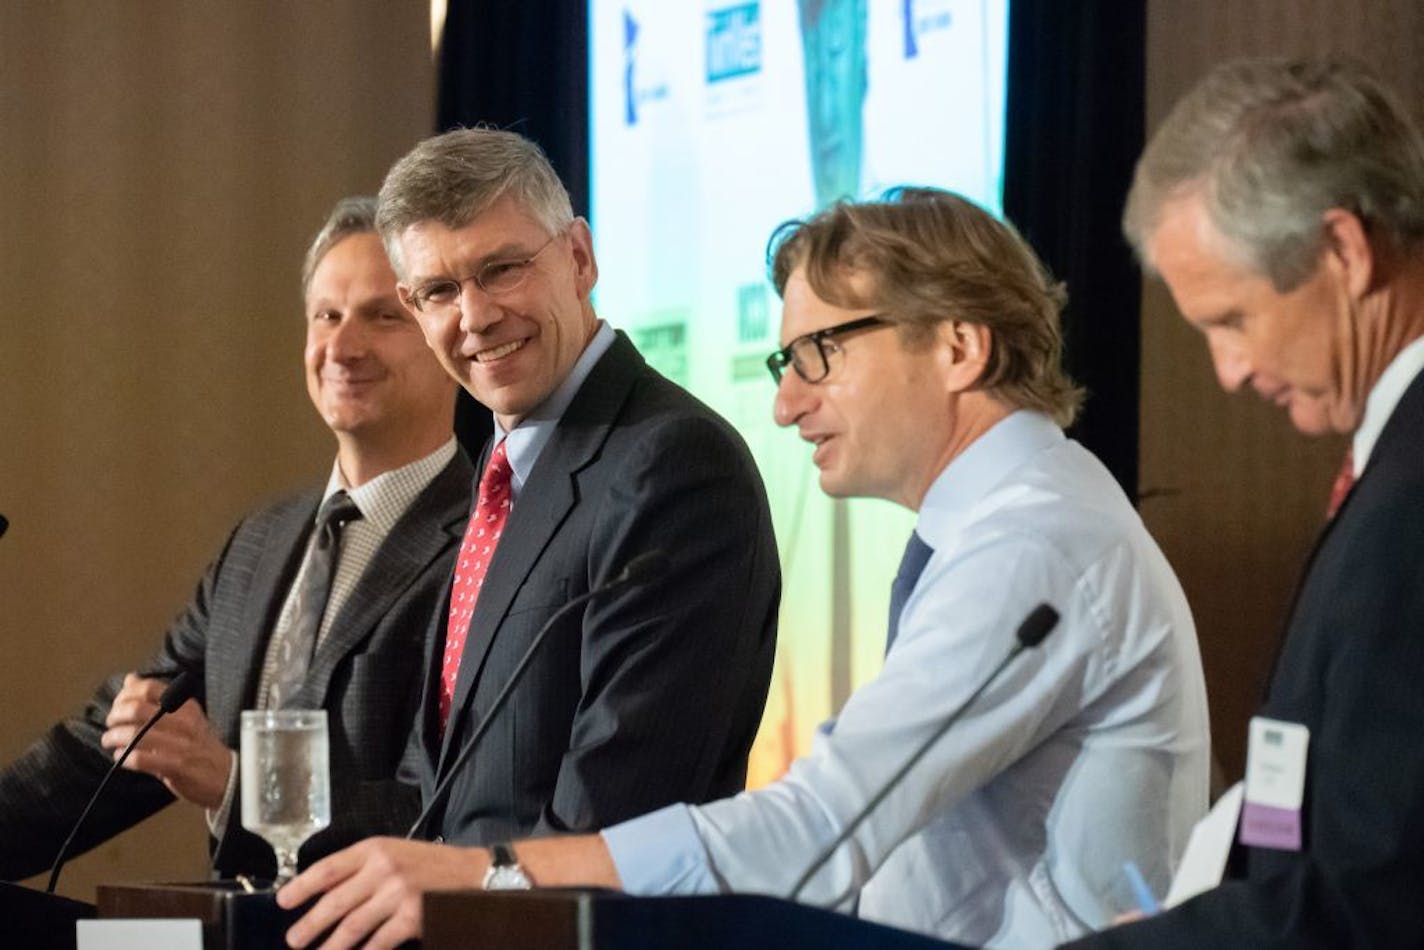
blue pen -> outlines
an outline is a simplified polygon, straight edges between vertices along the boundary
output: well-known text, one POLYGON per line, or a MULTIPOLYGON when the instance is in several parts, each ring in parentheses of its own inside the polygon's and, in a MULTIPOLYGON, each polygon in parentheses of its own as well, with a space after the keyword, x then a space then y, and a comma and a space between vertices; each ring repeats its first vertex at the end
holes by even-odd
POLYGON ((1161 908, 1150 887, 1135 862, 1130 860, 1123 863, 1123 870, 1133 891, 1138 907, 1143 913, 1149 916, 1159 913, 1161 908))

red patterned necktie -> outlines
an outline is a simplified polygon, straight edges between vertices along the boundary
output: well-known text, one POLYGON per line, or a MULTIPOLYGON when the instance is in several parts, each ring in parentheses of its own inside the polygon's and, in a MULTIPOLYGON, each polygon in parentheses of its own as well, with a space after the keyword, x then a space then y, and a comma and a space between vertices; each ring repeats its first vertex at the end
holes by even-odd
POLYGON ((1352 447, 1346 451, 1342 466, 1333 483, 1330 493, 1326 513, 1327 521, 1333 519, 1353 486, 1354 479, 1353 452, 1352 447))
POLYGON ((511 468, 507 458, 505 441, 501 440, 491 455, 480 482, 477 503, 466 530, 457 562, 451 594, 439 697, 439 721, 442 734, 448 721, 460 663, 476 601, 508 516, 511 500, 511 468))

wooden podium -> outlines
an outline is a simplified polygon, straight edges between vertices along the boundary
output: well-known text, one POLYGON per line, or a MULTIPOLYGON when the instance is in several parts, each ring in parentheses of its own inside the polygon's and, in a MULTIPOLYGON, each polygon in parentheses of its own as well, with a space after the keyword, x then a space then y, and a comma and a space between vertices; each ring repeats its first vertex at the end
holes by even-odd
POLYGON ((201 922, 205 950, 231 950, 285 947, 282 934, 301 914, 297 911, 284 911, 276 905, 274 891, 266 890, 249 893, 230 880, 205 883, 173 884, 100 885, 97 890, 98 914, 99 918, 195 918, 201 922))
MULTIPOLYGON (((425 950, 466 950, 475 946, 542 950, 825 950, 964 950, 959 945, 779 899, 749 895, 661 898, 637 898, 610 891, 572 889, 519 892, 449 891, 428 893, 424 900, 425 950)), ((283 946, 282 935, 301 912, 278 909, 272 892, 246 893, 223 882, 208 884, 101 885, 98 892, 98 915, 102 918, 196 918, 201 921, 206 950, 263 950, 283 946)), ((31 890, 20 896, 28 906, 36 898, 63 901, 31 890)), ((74 917, 62 928, 73 948, 74 917)), ((18 946, 50 948, 61 944, 27 943, 18 946)))
POLYGON ((450 891, 427 893, 424 904, 424 950, 464 950, 471 947, 515 947, 547 950, 783 950, 950 950, 958 945, 839 914, 769 897, 746 895, 694 897, 637 898, 614 892, 581 889, 551 890, 519 892, 450 891))

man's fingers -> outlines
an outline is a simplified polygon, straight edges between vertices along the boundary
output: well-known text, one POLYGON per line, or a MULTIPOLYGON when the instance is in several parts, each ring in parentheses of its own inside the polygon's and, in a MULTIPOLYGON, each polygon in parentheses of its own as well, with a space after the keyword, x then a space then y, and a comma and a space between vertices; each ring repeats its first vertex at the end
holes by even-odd
MULTIPOLYGON (((357 873, 332 882, 327 888, 317 888, 314 893, 326 891, 313 907, 287 931, 286 939, 292 947, 306 947, 339 922, 343 925, 322 943, 323 948, 335 949, 359 945, 360 938, 365 936, 380 920, 360 926, 360 917, 354 925, 349 916, 358 908, 362 908, 375 892, 378 878, 366 873, 357 873)), ((288 892, 311 871, 296 878, 278 893, 279 905, 288 908, 300 905, 304 899, 300 890, 293 896, 288 892)))
POLYGON ((282 889, 277 895, 278 905, 288 910, 319 894, 325 894, 285 935, 292 946, 304 947, 319 939, 328 928, 336 927, 323 941, 322 947, 338 950, 356 946, 393 947, 406 939, 420 936, 422 894, 432 887, 445 886, 475 879, 473 853, 445 846, 388 838, 370 839, 318 862, 282 889))
POLYGON ((345 950, 349 948, 382 946, 365 942, 366 938, 392 918, 398 909, 405 889, 399 880, 394 878, 376 878, 369 868, 327 896, 334 897, 341 891, 347 890, 359 896, 349 908, 339 915, 340 924, 321 945, 322 950, 345 950))
POLYGON ((364 854, 368 847, 366 841, 319 860, 282 887, 277 894, 277 904, 284 909, 291 909, 301 905, 317 894, 327 891, 356 872, 364 863, 364 854))
POLYGON ((364 950, 392 950, 409 940, 421 937, 421 906, 418 898, 402 902, 396 912, 372 936, 364 946, 364 950))
POLYGON ((163 750, 149 747, 147 737, 129 756, 124 763, 123 768, 149 774, 161 779, 171 774, 175 767, 175 760, 163 750))
POLYGON ((167 685, 162 680, 142 678, 133 673, 125 674, 122 688, 116 696, 106 717, 106 725, 138 724, 146 721, 158 708, 158 701, 167 685))

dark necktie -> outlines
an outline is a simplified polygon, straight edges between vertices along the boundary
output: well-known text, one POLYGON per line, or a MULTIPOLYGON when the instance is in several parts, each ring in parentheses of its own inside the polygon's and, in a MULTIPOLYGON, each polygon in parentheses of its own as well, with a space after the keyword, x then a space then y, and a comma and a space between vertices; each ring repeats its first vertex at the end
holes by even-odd
POLYGON ((277 667, 267 698, 268 709, 289 706, 302 685, 313 657, 335 574, 340 547, 340 534, 346 524, 363 518, 361 512, 345 491, 339 490, 327 499, 318 513, 316 533, 299 591, 296 617, 277 651, 277 667))
POLYGON ((898 634, 901 614, 933 551, 931 547, 920 538, 918 534, 913 532, 908 542, 898 571, 891 588, 890 609, 886 647, 887 655, 898 634))

